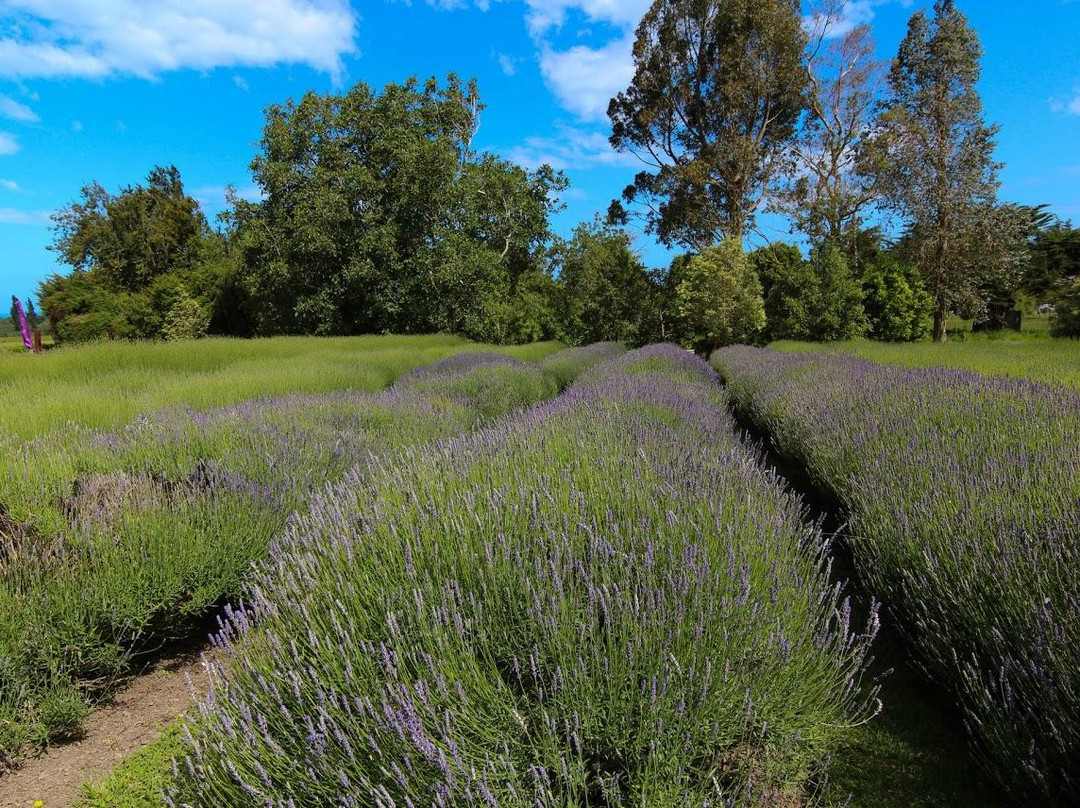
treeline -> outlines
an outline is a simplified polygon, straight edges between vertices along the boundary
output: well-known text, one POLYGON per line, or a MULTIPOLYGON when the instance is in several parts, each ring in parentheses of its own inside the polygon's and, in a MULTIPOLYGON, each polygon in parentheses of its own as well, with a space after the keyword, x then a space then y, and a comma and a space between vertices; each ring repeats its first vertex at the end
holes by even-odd
POLYGON ((37 296, 59 340, 267 335, 449 332, 499 344, 557 338, 572 344, 615 339, 630 345, 675 339, 704 351, 724 344, 782 338, 826 340, 865 336, 887 340, 944 339, 950 313, 1002 326, 1016 304, 1056 306, 1055 333, 1080 336, 1080 232, 1040 208, 999 202, 993 126, 985 123, 976 89, 981 51, 977 37, 951 0, 936 0, 932 16, 917 11, 891 67, 877 62, 867 26, 840 33, 842 3, 825 9, 806 30, 796 0, 666 0, 649 9, 637 29, 634 79, 609 107, 613 148, 638 154, 645 166, 604 218, 581 224, 568 240, 554 236, 550 224, 568 180, 547 165, 532 171, 472 146, 483 107, 475 82, 411 80, 376 91, 362 82, 342 94, 314 94, 268 107, 259 149, 250 166, 260 198, 246 201, 230 193, 230 208, 212 228, 173 166, 153 168, 145 182, 111 193, 94 182, 54 217, 54 251, 74 272, 45 280, 37 296), (745 253, 743 245, 762 209, 785 214, 810 254, 784 243, 745 253), (646 268, 623 227, 633 219, 680 255, 667 269, 646 268), (889 214, 902 225, 890 240, 876 221, 889 214))

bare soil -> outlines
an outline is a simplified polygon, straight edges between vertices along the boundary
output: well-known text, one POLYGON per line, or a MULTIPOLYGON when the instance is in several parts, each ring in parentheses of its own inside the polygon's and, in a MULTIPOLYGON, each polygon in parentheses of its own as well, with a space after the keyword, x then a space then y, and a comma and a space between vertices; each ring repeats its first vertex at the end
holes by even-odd
POLYGON ((192 689, 198 694, 206 693, 207 680, 199 650, 186 650, 157 661, 111 699, 93 711, 87 723, 87 731, 81 739, 61 746, 52 747, 39 757, 27 761, 18 769, 0 776, 0 808, 32 808, 35 801, 42 800, 47 808, 69 808, 80 795, 82 783, 102 779, 123 759, 155 739, 161 729, 192 706, 192 689))

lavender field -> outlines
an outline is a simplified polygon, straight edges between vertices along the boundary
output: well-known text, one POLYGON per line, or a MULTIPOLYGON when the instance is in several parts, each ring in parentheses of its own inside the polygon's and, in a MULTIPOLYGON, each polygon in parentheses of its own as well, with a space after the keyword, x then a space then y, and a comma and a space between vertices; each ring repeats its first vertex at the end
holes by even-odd
POLYGON ((1080 395, 1066 387, 943 369, 904 369, 840 356, 784 354, 764 349, 727 348, 712 356, 738 411, 767 435, 778 451, 807 470, 814 483, 837 500, 849 521, 846 540, 863 581, 884 602, 888 619, 900 627, 927 674, 951 692, 986 768, 1023 804, 1072 805, 1080 788, 1076 764, 1080 750, 1080 544, 1078 503, 1080 499, 1080 395))
POLYGON ((248 606, 231 610, 216 641, 225 655, 214 667, 214 689, 186 731, 188 742, 170 805, 643 805, 788 804, 812 785, 831 743, 844 727, 871 718, 878 707, 875 687, 862 680, 876 624, 854 626, 841 587, 830 579, 825 541, 803 518, 800 503, 739 439, 713 372, 704 362, 672 346, 643 349, 592 367, 562 397, 426 451, 407 450, 350 473, 315 499, 306 515, 293 521, 248 586, 248 606))
MULTIPOLYGON (((98 430, 73 420, 56 423, 27 440, 14 431, 4 435, 0 503, 0 770, 32 750, 79 735, 89 705, 106 695, 140 660, 169 642, 206 632, 201 623, 222 603, 241 595, 243 577, 293 512, 302 510, 317 488, 379 452, 457 434, 496 414, 555 395, 560 382, 540 367, 502 355, 472 353, 445 361, 459 369, 453 386, 429 391, 420 377, 407 375, 387 390, 374 392, 418 364, 479 347, 452 338, 375 338, 354 342, 350 361, 347 341, 267 341, 250 347, 242 366, 219 362, 223 354, 240 355, 241 347, 221 341, 201 349, 143 358, 143 397, 168 396, 185 376, 193 382, 183 395, 235 396, 256 366, 270 376, 257 382, 264 389, 290 384, 279 361, 297 362, 294 389, 349 378, 354 391, 270 395, 206 409, 175 405, 143 414, 123 426, 98 430), (331 381, 304 374, 333 366, 331 381)), ((96 387, 99 401, 124 397, 124 390, 107 392, 109 376, 121 371, 125 345, 112 357, 106 345, 51 356, 36 385, 96 387)), ((10 396, 29 384, 11 368, 10 396)), ((525 356, 538 354, 533 348, 515 350, 525 356)))
MULTIPOLYGON (((1018 804, 1070 805, 1077 732, 1075 539, 1077 396, 1067 389, 954 371, 887 368, 856 359, 723 348, 709 363, 673 345, 630 350, 603 343, 518 358, 472 347, 437 360, 399 366, 385 389, 269 395, 208 408, 165 407, 115 429, 53 428, 8 453, 0 602, 0 739, 8 766, 36 748, 78 737, 88 709, 164 645, 212 631, 211 688, 156 745, 152 766, 85 792, 89 808, 251 806, 740 806, 994 804, 932 782, 918 765, 905 791, 859 786, 849 771, 889 767, 888 752, 867 752, 850 741, 897 710, 879 654, 881 622, 903 635, 903 652, 954 701, 941 720, 963 717, 975 754, 1018 804), (838 540, 744 430, 748 424, 812 482, 848 525, 838 540)), ((931 749, 963 770, 963 741, 931 749)))

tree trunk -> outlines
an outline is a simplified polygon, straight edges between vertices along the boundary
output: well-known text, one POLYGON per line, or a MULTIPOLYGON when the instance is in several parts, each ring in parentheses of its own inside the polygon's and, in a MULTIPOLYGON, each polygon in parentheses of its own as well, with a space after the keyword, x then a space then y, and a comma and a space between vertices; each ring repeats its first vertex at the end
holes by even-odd
POLYGON ((947 310, 944 305, 940 304, 935 308, 933 327, 933 341, 944 344, 947 340, 946 322, 947 318, 947 310))

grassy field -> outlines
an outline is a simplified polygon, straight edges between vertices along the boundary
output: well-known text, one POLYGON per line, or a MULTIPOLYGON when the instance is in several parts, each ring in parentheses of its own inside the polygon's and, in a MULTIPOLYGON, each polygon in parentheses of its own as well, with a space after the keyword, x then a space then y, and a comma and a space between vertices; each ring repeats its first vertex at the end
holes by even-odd
MULTIPOLYGON (((192 343, 120 342, 56 348, 38 356, 21 349, 0 353, 0 433, 29 439, 69 422, 98 429, 114 429, 138 416, 178 404, 202 409, 269 395, 381 389, 410 367, 433 362, 454 353, 486 349, 453 336, 376 336, 331 338, 289 337, 254 340, 215 338, 192 343)), ((491 349, 527 361, 539 359, 559 348, 556 343, 539 343, 531 346, 491 349)))
POLYGON ((774 343, 769 347, 786 352, 808 352, 851 355, 877 362, 918 368, 945 367, 974 371, 988 375, 1005 376, 1060 383, 1080 389, 1080 340, 1028 338, 1019 336, 1015 338, 976 338, 939 344, 930 342, 908 343, 884 343, 862 340, 832 343, 811 343, 784 341, 774 343))

